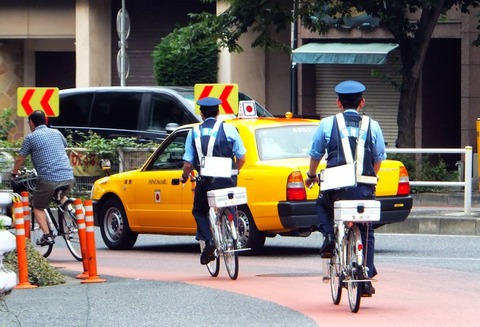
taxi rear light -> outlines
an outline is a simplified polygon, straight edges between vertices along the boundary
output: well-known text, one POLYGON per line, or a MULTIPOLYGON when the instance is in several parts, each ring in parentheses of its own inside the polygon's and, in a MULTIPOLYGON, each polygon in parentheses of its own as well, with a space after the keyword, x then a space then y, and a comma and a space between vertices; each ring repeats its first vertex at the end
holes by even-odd
POLYGON ((401 166, 399 172, 399 182, 397 191, 397 195, 409 195, 410 193, 410 188, 408 172, 406 168, 407 167, 401 166))
POLYGON ((306 200, 307 197, 303 178, 301 172, 296 171, 290 174, 287 180, 287 184, 286 195, 288 201, 293 201, 306 200))

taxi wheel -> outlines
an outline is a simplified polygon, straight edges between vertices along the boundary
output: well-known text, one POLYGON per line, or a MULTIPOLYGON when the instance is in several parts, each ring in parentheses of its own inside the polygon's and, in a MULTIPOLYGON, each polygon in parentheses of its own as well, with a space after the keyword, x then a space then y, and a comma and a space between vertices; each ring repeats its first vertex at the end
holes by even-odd
POLYGON ((138 234, 131 231, 123 205, 118 199, 109 199, 104 204, 101 211, 100 221, 99 223, 102 237, 104 242, 109 249, 120 250, 132 248, 136 241, 138 236, 138 234))
POLYGON ((266 234, 258 230, 255 223, 252 215, 250 211, 247 206, 243 205, 237 207, 237 229, 238 229, 241 246, 243 248, 250 248, 252 252, 263 248, 265 242, 266 234))

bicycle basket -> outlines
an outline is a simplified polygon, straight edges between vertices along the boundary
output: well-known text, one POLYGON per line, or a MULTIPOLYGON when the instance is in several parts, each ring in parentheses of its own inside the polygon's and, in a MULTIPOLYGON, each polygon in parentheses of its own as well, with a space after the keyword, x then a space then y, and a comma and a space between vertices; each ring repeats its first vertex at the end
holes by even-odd
POLYGON ((11 179, 11 186, 14 193, 20 194, 20 193, 25 191, 29 192, 34 191, 37 178, 38 178, 35 172, 30 172, 32 173, 28 173, 20 175, 11 179))

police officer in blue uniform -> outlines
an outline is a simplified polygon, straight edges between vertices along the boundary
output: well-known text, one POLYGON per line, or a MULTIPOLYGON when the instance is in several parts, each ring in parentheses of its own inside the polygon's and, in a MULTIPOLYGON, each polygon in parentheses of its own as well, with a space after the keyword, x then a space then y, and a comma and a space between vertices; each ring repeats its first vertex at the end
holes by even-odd
MULTIPOLYGON (((361 132, 360 127, 362 117, 359 112, 366 105, 362 94, 366 89, 364 85, 356 81, 347 80, 338 84, 335 88, 338 98, 336 102, 342 113, 346 127, 350 149, 354 158, 365 158, 361 163, 363 167, 362 178, 357 175, 357 185, 353 187, 321 191, 317 200, 317 215, 320 222, 319 229, 324 236, 324 242, 320 250, 321 258, 330 258, 334 248, 334 228, 333 224, 334 202, 340 200, 374 199, 375 195, 376 174, 379 170, 381 162, 386 159, 384 136, 378 122, 371 119, 366 133, 364 146, 357 148, 358 138, 361 132), (362 151, 363 156, 358 156, 357 150, 362 151)), ((311 187, 314 183, 318 182, 317 169, 322 157, 326 154, 327 168, 347 164, 342 143, 342 135, 338 126, 338 122, 335 116, 330 116, 321 120, 314 136, 309 154, 310 158, 310 165, 305 182, 307 187, 311 187)), ((369 277, 373 277, 377 274, 374 264, 374 227, 370 224, 360 224, 362 236, 362 241, 368 240, 367 253, 367 264, 369 277)), ((370 282, 364 284, 363 296, 369 297, 376 292, 370 282)))
POLYGON ((232 158, 233 163, 232 172, 237 172, 237 174, 232 174, 231 178, 207 177, 202 177, 197 183, 195 190, 193 208, 192 212, 197 224, 196 240, 205 241, 205 247, 201 254, 200 259, 201 264, 206 264, 214 259, 213 253, 215 249, 215 244, 213 240, 208 216, 209 208, 207 193, 208 191, 217 189, 237 186, 237 176, 245 161, 246 150, 236 128, 232 125, 222 122, 217 132, 214 128, 218 117, 221 100, 213 97, 207 97, 196 101, 199 106, 203 122, 199 127, 199 134, 195 133, 193 129, 189 131, 185 144, 185 152, 183 158, 184 162, 183 171, 180 181, 184 184, 188 179, 190 173, 195 169, 200 172, 200 157, 207 154, 207 148, 211 137, 215 138, 213 149, 213 156, 232 158), (199 157, 195 143, 195 138, 200 138, 201 148, 202 153, 199 157))

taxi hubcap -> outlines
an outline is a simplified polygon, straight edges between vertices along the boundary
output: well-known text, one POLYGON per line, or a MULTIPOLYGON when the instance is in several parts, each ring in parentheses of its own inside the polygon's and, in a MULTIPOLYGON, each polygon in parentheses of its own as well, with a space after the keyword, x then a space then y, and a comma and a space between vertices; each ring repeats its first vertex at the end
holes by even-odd
POLYGON ((105 216, 105 225, 107 233, 106 233, 108 238, 112 241, 116 241, 120 239, 123 232, 123 221, 122 217, 120 213, 117 209, 113 208, 110 208, 107 212, 105 216))

